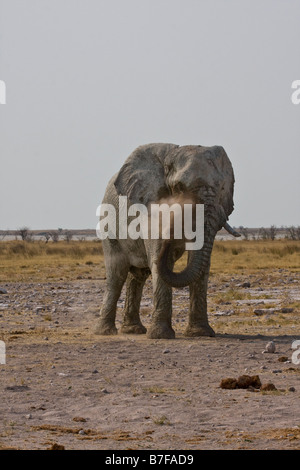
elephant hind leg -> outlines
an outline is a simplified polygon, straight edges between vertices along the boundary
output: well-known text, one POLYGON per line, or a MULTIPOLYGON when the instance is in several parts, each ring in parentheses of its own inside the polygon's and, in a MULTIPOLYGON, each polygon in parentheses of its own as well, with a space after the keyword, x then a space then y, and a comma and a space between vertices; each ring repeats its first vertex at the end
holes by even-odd
POLYGON ((141 268, 131 267, 127 278, 126 285, 126 295, 124 317, 123 324, 121 330, 122 333, 131 334, 142 334, 147 332, 146 328, 142 324, 140 318, 139 311, 143 288, 146 280, 150 273, 150 270, 147 268, 141 268))

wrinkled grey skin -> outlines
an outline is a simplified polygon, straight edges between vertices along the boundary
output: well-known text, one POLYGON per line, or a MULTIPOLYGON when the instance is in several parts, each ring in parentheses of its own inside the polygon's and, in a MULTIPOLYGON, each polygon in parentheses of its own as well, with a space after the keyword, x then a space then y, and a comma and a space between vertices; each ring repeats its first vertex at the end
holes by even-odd
POLYGON ((126 281, 126 295, 122 333, 146 333, 146 329, 140 321, 139 310, 143 287, 147 278, 151 272, 153 287, 153 303, 154 307, 151 326, 147 333, 149 338, 175 338, 175 333, 172 327, 172 286, 179 287, 189 285, 190 293, 190 308, 188 325, 185 332, 186 336, 214 336, 214 332, 208 323, 207 312, 207 288, 211 251, 216 233, 224 226, 233 235, 238 236, 226 222, 233 209, 234 175, 230 161, 222 147, 182 146, 171 144, 148 144, 137 148, 128 158, 118 173, 110 180, 102 203, 114 204, 118 215, 118 195, 127 196, 130 204, 140 203, 148 206, 152 202, 158 202, 165 197, 192 194, 196 203, 204 205, 204 244, 202 249, 197 251, 189 251, 187 268, 181 273, 173 273, 174 262, 184 253, 185 240, 135 240, 107 239, 102 241, 106 267, 107 287, 97 326, 95 332, 103 335, 116 334, 117 330, 115 325, 116 307, 123 286, 126 281))

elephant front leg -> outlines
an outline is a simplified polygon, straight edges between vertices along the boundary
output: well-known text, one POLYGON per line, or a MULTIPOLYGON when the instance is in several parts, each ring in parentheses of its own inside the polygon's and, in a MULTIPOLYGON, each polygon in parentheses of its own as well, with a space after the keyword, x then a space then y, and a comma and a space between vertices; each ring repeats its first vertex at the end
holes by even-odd
POLYGON ((171 339, 175 338, 175 333, 172 327, 172 288, 167 285, 158 275, 157 270, 157 266, 155 263, 152 268, 153 296, 154 309, 152 316, 152 322, 151 326, 148 330, 147 336, 150 338, 163 339, 171 339))
POLYGON ((184 334, 189 337, 202 336, 207 336, 214 337, 215 333, 208 323, 207 308, 207 291, 209 272, 209 266, 204 275, 196 282, 190 285, 190 303, 189 322, 184 334))
POLYGON ((115 263, 113 268, 111 265, 107 270, 107 280, 106 291, 104 296, 103 303, 100 313, 100 317, 96 326, 95 330, 95 334, 106 335, 112 335, 117 334, 117 329, 115 323, 117 304, 124 284, 128 273, 128 267, 120 263, 118 267, 115 263))
POLYGON ((144 284, 150 272, 148 269, 141 269, 135 268, 135 276, 130 272, 127 279, 126 284, 126 295, 125 306, 124 319, 123 324, 121 330, 122 333, 131 334, 142 334, 147 332, 146 328, 141 324, 139 312, 140 305, 144 284))

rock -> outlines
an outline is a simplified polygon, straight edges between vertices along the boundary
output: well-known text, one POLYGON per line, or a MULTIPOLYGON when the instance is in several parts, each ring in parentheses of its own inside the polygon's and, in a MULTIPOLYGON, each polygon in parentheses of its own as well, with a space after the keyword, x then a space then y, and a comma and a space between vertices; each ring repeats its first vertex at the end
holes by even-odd
POLYGON ((85 418, 81 417, 74 417, 73 420, 75 422, 86 422, 87 420, 85 418))
POLYGON ((107 394, 108 392, 106 388, 104 388, 100 390, 102 391, 100 392, 107 394))
POLYGON ((272 308, 266 308, 262 309, 256 309, 253 311, 255 315, 261 316, 267 314, 274 314, 276 311, 276 309, 272 308))
POLYGON ((8 309, 9 308, 9 304, 3 304, 3 302, 0 306, 0 309, 3 310, 8 309))
POLYGON ((288 362, 289 360, 287 356, 282 356, 278 358, 278 361, 281 362, 288 362))
POLYGON ((29 389, 29 386, 25 385, 11 385, 13 386, 9 386, 5 387, 5 390, 12 391, 25 391, 29 389))
POLYGON ((163 354, 166 354, 170 352, 170 350, 166 348, 166 349, 163 350, 163 354))
POLYGON ((86 434, 84 430, 79 430, 78 434, 83 435, 85 435, 86 434))
POLYGON ((291 313, 295 310, 292 308, 285 307, 280 309, 281 313, 291 313))
POLYGON ((32 419, 32 415, 30 414, 28 414, 24 417, 27 419, 32 419))
POLYGON ((229 316, 233 314, 234 314, 234 310, 226 310, 224 311, 218 311, 214 313, 214 315, 219 316, 229 316))
POLYGON ((2 288, 0 288, 0 294, 7 294, 8 293, 6 289, 2 288))
POLYGON ((262 391, 276 391, 277 389, 274 384, 269 382, 270 383, 263 384, 260 389, 262 391))
POLYGON ((289 387, 288 391, 291 392, 295 392, 295 388, 293 387, 289 387))
POLYGON ((262 352, 265 353, 275 353, 275 348, 276 350, 275 343, 273 341, 269 341, 271 342, 268 342, 264 351, 262 352))
POLYGON ((233 389, 237 388, 237 380, 234 378, 226 378, 221 380, 220 387, 223 389, 233 389))
POLYGON ((241 284, 241 287, 246 288, 250 288, 250 282, 245 282, 241 284))

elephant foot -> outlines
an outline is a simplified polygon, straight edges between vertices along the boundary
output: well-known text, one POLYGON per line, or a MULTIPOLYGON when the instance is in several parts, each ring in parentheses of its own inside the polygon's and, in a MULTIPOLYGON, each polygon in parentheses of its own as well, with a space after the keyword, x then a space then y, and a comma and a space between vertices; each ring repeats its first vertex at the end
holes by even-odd
POLYGON ((188 325, 184 333, 184 336, 192 337, 205 336, 211 337, 215 337, 215 333, 213 329, 207 324, 208 325, 199 325, 191 326, 193 325, 188 325))
POLYGON ((117 329, 114 324, 102 322, 99 322, 96 326, 94 333, 98 335, 116 335, 117 333, 117 329))
POLYGON ((148 338, 157 339, 174 339, 175 337, 175 331, 167 324, 163 323, 160 323, 152 325, 148 331, 147 336, 148 338))
POLYGON ((126 334, 144 334, 148 331, 147 330, 142 324, 143 323, 139 323, 135 324, 126 324, 121 327, 121 333, 126 334))

